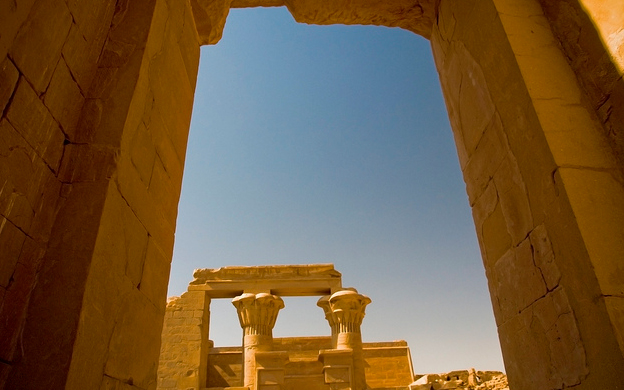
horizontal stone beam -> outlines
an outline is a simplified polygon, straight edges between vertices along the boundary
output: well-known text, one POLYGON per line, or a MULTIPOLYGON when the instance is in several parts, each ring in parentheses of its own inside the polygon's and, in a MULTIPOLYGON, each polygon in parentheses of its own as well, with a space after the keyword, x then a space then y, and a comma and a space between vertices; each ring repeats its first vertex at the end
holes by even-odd
POLYGON ((333 264, 314 264, 307 265, 242 266, 224 267, 217 269, 199 269, 194 272, 194 280, 189 284, 188 291, 206 291, 208 296, 212 298, 232 298, 246 292, 256 293, 264 292, 280 296, 321 296, 331 294, 342 289, 341 274, 335 270, 333 264))
POLYGON ((188 291, 206 291, 209 298, 231 298, 240 295, 244 292, 265 292, 283 297, 294 296, 321 296, 330 294, 341 289, 341 282, 333 280, 324 281, 320 280, 311 281, 303 279, 297 279, 293 280, 272 280, 258 282, 251 284, 238 281, 223 281, 200 285, 189 285, 188 291))

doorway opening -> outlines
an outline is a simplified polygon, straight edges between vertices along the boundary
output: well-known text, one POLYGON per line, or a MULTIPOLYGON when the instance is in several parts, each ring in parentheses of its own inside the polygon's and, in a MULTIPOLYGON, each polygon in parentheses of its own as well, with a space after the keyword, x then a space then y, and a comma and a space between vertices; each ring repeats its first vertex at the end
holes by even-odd
MULTIPOLYGON (((169 295, 182 294, 195 268, 216 268, 228 265, 331 263, 343 274, 343 285, 352 286, 372 299, 362 326, 364 341, 406 340, 411 349, 415 373, 440 372, 473 367, 490 370, 504 370, 484 272, 447 115, 428 41, 406 30, 367 26, 313 26, 296 24, 285 8, 231 9, 221 42, 214 46, 203 47, 180 204, 169 295)), ((222 329, 231 336, 218 336, 220 318, 236 318, 236 311, 228 301, 211 307, 211 337, 219 347, 242 337, 237 321, 228 320, 222 329)), ((301 315, 278 318, 275 337, 280 337, 278 326, 292 327, 300 336, 329 334, 321 310, 315 307, 319 321, 316 326, 301 315)))

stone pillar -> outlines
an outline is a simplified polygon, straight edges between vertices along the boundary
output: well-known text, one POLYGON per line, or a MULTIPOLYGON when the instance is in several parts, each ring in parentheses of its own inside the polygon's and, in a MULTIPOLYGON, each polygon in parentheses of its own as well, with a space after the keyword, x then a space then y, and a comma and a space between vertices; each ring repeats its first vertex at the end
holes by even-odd
POLYGON ((0 388, 13 390, 41 388, 74 390, 126 387, 155 388, 161 335, 188 129, 190 122, 199 56, 199 44, 192 18, 190 1, 160 0, 70 2, 35 0, 22 2, 18 6, 0 7, 0 67, 10 75, 6 83, 1 75, 0 122, 0 216, 0 297, 0 368, 0 388), (3 62, 8 44, 8 62, 3 62), (9 285, 10 275, 16 280, 9 285))
POLYGON ((284 302, 280 297, 266 293, 246 293, 234 298, 232 302, 237 310, 240 324, 243 329, 243 378, 244 386, 249 387, 250 390, 256 390, 256 352, 260 352, 271 351, 273 346, 272 330, 275 324, 279 310, 284 307, 284 302))
POLYGON ((327 295, 320 298, 317 303, 317 306, 321 307, 325 313, 325 317, 329 324, 331 330, 331 334, 332 348, 337 349, 337 344, 338 326, 334 319, 334 316, 329 303, 329 299, 332 295, 327 295))
POLYGON ((279 390, 283 388, 285 377, 285 365, 289 360, 287 351, 257 351, 255 354, 256 376, 256 390, 279 390))
MULTIPOLYGON (((622 166, 612 152, 620 148, 604 131, 611 115, 600 116, 594 106, 607 113, 613 103, 605 96, 592 101, 576 78, 582 74, 593 75, 597 65, 589 66, 586 58, 574 60, 577 74, 568 61, 574 53, 562 53, 562 43, 553 36, 553 31, 572 26, 564 35, 570 42, 563 42, 564 51, 582 47, 592 40, 585 35, 593 27, 590 22, 575 27, 570 22, 584 19, 569 13, 574 7, 568 5, 579 2, 537 1, 537 0, 440 0, 431 43, 458 150, 459 158, 474 219, 491 295, 506 370, 511 389, 580 389, 621 388, 622 367, 624 367, 624 274, 622 273, 622 253, 624 253, 624 187, 621 179, 622 166), (547 8, 554 22, 551 24, 544 14, 547 8)), ((593 53, 606 53, 597 39, 598 44, 587 48, 593 53)))
POLYGON ((319 360, 323 365, 323 370, 324 382, 330 386, 330 390, 349 390, 353 389, 353 351, 350 349, 333 349, 331 350, 321 350, 319 354, 319 360))
POLYGON ((352 386, 353 390, 362 390, 367 388, 366 384, 361 332, 360 327, 365 314, 365 308, 372 300, 368 297, 359 293, 354 289, 347 289, 337 292, 328 297, 323 297, 319 300, 318 305, 323 308, 329 323, 332 328, 332 340, 334 348, 340 350, 352 350, 353 361, 352 386))

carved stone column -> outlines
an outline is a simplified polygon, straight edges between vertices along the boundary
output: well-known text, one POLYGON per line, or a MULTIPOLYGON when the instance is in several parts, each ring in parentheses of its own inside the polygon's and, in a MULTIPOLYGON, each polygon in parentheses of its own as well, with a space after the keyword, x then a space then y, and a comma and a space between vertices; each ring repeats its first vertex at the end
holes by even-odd
POLYGON ((365 314, 365 308, 372 300, 368 297, 359 293, 354 289, 345 289, 328 296, 323 297, 318 301, 317 305, 323 308, 324 312, 332 330, 332 344, 335 349, 344 350, 353 350, 353 390, 365 390, 366 386, 361 334, 360 327, 365 314))
POLYGON ((317 305, 322 308, 325 314, 325 317, 328 322, 331 329, 331 334, 332 348, 335 349, 337 348, 337 342, 338 328, 337 324, 334 319, 334 316, 329 303, 329 299, 332 295, 327 295, 322 297, 318 300, 317 305))
POLYGON ((275 324, 279 310, 284 307, 284 302, 280 297, 266 293, 246 293, 234 298, 232 302, 237 309, 240 324, 243 329, 243 378, 244 386, 249 387, 250 390, 256 390, 256 360, 255 356, 256 352, 271 351, 273 346, 272 330, 275 324))

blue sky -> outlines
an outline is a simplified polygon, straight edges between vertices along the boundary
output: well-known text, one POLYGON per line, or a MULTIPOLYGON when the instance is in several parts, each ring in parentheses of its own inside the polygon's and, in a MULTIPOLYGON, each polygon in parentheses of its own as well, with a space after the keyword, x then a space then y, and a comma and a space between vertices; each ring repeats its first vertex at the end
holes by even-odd
MULTIPOLYGON (((408 340, 416 374, 465 369, 504 370, 485 277, 460 168, 428 41, 408 31, 372 26, 311 26, 296 23, 285 8, 231 10, 221 42, 214 46, 203 47, 181 197, 169 295, 183 294, 195 268, 216 268, 229 265, 332 263, 343 275, 343 285, 352 286, 372 298, 362 328, 364 341, 408 340)), ((315 304, 317 298, 289 298, 277 321, 273 336, 329 335, 329 329, 322 312, 315 304)), ((211 338, 217 346, 240 345, 241 333, 234 307, 226 299, 212 302, 211 338)))

